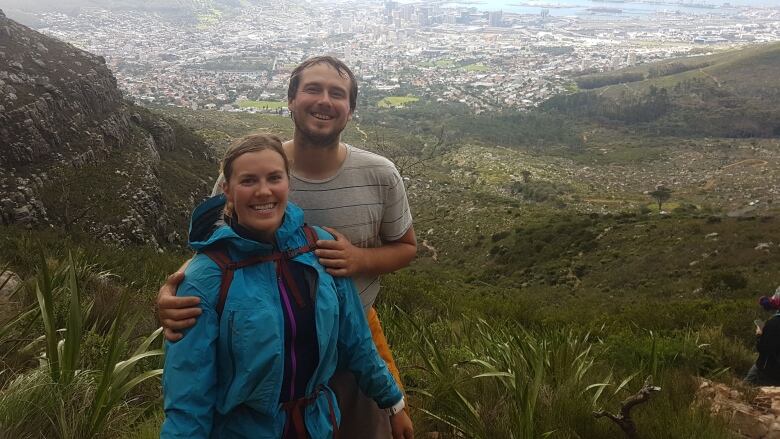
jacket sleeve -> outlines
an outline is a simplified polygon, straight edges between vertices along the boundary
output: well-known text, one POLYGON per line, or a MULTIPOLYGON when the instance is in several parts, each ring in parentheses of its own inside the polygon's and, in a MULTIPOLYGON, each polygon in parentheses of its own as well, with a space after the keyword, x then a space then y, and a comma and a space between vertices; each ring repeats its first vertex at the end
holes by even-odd
POLYGON ((780 315, 775 315, 766 322, 763 329, 762 334, 757 340, 757 349, 760 354, 774 358, 780 355, 780 315))
POLYGON ((219 329, 218 319, 214 305, 215 291, 211 288, 204 288, 203 284, 213 284, 215 268, 219 279, 221 275, 216 267, 207 267, 199 254, 189 265, 185 274, 185 279, 177 290, 177 296, 197 296, 201 298, 201 308, 203 312, 197 319, 193 327, 185 331, 183 338, 176 342, 166 342, 166 352, 162 383, 163 387, 165 420, 160 433, 160 439, 208 439, 211 435, 217 395, 217 363, 216 352, 219 329), (210 282, 203 282, 203 277, 209 278, 210 282))
POLYGON ((402 394, 387 366, 378 353, 371 336, 363 309, 353 283, 349 278, 337 278, 335 280, 340 306, 340 312, 338 349, 342 364, 355 374, 360 388, 368 396, 375 400, 379 408, 389 408, 401 400, 402 394))

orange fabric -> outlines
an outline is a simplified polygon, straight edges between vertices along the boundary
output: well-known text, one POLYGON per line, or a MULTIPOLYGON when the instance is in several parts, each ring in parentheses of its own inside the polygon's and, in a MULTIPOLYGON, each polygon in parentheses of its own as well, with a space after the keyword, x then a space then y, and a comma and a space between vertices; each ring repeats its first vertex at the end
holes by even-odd
POLYGON ((372 307, 367 316, 368 323, 372 336, 373 340, 378 352, 387 365, 389 370, 393 376, 398 386, 403 392, 403 384, 400 377, 400 374, 394 360, 382 328, 380 322, 376 309, 372 307))

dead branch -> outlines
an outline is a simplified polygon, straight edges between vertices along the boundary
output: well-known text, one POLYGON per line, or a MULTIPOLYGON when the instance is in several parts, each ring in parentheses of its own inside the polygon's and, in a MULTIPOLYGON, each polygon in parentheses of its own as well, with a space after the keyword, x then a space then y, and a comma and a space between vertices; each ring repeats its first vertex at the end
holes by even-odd
POLYGON ((616 415, 602 410, 593 412, 594 418, 607 417, 617 424, 629 439, 639 439, 639 437, 635 423, 631 417, 630 411, 636 406, 649 400, 653 393, 662 390, 657 386, 652 386, 652 376, 648 376, 645 381, 643 387, 636 393, 625 399, 621 404, 620 412, 616 415))

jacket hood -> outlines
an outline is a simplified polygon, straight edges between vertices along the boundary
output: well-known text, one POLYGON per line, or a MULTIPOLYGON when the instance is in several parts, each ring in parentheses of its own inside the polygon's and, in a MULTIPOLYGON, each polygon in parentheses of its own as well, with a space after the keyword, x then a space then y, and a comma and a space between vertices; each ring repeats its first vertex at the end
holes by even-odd
MULTIPOLYGON (((241 252, 273 251, 273 247, 270 243, 258 242, 240 236, 224 221, 223 214, 226 198, 223 193, 205 200, 194 209, 190 223, 188 244, 196 251, 202 250, 220 241, 229 242, 241 252)), ((279 250, 283 251, 299 247, 299 242, 295 239, 297 230, 303 226, 303 211, 296 205, 288 201, 282 223, 275 233, 276 243, 279 250)))

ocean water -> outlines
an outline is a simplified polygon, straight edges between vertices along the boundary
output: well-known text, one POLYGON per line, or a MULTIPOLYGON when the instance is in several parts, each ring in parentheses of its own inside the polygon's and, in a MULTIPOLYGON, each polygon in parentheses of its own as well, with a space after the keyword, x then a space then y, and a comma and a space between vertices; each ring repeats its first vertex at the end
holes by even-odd
POLYGON ((560 16, 605 15, 613 17, 645 15, 659 13, 673 13, 677 12, 689 14, 728 14, 738 8, 746 6, 780 8, 780 0, 652 0, 656 3, 627 0, 466 0, 446 3, 441 6, 473 7, 483 11, 500 11, 525 14, 540 14, 543 9, 547 9, 550 15, 560 16), (610 8, 619 9, 621 13, 591 11, 592 8, 610 8), (691 6, 691 4, 701 5, 711 5, 713 8, 691 6))

